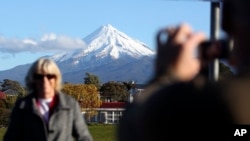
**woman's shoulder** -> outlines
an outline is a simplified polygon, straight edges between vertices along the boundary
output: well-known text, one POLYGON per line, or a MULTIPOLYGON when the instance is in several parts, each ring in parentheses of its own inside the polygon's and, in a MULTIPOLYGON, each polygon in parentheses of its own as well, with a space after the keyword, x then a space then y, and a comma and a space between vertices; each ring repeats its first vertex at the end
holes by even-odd
POLYGON ((68 103, 74 103, 78 101, 73 97, 63 92, 59 92, 58 96, 60 97, 58 98, 68 103))

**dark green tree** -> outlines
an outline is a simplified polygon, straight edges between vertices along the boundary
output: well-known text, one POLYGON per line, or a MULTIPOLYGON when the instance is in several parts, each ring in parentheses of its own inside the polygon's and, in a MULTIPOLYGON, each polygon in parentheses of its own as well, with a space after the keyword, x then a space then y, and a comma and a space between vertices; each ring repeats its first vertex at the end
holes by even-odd
POLYGON ((84 84, 91 84, 95 85, 98 90, 100 90, 101 86, 101 82, 98 77, 99 76, 93 75, 95 74, 86 73, 86 77, 84 77, 84 84))
POLYGON ((221 62, 219 64, 219 80, 227 79, 232 77, 234 75, 230 68, 230 67, 227 66, 221 62))
POLYGON ((129 91, 134 88, 135 88, 136 84, 136 82, 132 80, 128 81, 127 82, 125 81, 120 82, 123 83, 127 89, 127 91, 129 91))
POLYGON ((20 97, 22 97, 26 95, 26 91, 24 87, 22 87, 18 81, 16 81, 8 79, 4 79, 2 85, 1 83, 2 91, 5 91, 9 89, 12 90, 16 91, 16 94, 20 97))
POLYGON ((123 84, 118 82, 110 81, 108 82, 103 84, 100 91, 101 91, 101 97, 107 100, 107 99, 111 101, 111 102, 118 101, 122 102, 126 102, 128 98, 128 94, 127 87, 123 84))

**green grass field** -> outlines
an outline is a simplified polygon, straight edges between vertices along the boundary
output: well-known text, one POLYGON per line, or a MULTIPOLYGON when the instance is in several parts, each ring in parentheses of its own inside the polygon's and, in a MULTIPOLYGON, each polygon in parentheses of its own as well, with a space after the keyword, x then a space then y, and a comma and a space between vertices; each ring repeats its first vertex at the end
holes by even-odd
MULTIPOLYGON (((90 127, 89 125, 89 129, 94 139, 94 141, 116 141, 116 127, 118 126, 114 125, 91 125, 90 127)), ((6 130, 5 128, 0 128, 0 141, 4 140, 3 139, 3 136, 6 130)))
POLYGON ((3 135, 4 135, 6 129, 2 128, 0 128, 0 141, 4 140, 3 139, 3 135))

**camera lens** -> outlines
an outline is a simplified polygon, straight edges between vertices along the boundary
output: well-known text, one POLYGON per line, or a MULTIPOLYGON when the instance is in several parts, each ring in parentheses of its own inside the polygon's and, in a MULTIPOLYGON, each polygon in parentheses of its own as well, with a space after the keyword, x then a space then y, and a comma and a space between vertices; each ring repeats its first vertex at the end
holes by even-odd
POLYGON ((200 57, 204 60, 212 60, 217 58, 220 59, 228 59, 230 55, 232 49, 232 45, 231 40, 225 39, 221 39, 223 40, 210 41, 206 41, 200 44, 199 49, 200 57))

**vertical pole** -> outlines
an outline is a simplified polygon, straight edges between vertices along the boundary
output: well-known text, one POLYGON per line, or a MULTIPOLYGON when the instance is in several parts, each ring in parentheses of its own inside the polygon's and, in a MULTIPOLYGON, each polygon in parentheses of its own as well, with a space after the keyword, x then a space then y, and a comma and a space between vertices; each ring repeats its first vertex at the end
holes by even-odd
MULTIPOLYGON (((211 40, 217 40, 219 38, 220 24, 220 2, 211 2, 211 21, 210 36, 211 40)), ((213 81, 217 81, 219 77, 219 61, 218 59, 214 59, 209 65, 209 79, 213 81)))

